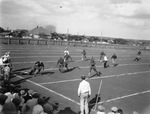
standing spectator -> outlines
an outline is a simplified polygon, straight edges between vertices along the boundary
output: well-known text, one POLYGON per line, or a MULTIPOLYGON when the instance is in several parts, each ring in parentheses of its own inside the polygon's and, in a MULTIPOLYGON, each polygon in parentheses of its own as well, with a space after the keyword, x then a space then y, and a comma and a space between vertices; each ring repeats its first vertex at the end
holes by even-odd
POLYGON ((86 58, 86 53, 85 49, 83 49, 82 54, 82 60, 83 62, 86 58))
POLYGON ((100 105, 97 107, 98 109, 96 114, 106 114, 105 109, 106 108, 102 105, 100 105))
POLYGON ((113 65, 116 66, 117 64, 116 63, 117 55, 114 53, 111 58, 113 65))
POLYGON ((85 79, 86 77, 87 76, 83 75, 81 77, 82 80, 79 85, 78 90, 78 95, 80 98, 80 108, 81 114, 84 114, 84 112, 85 110, 85 114, 90 114, 89 113, 88 102, 88 100, 91 95, 91 88, 89 82, 88 83, 85 79))
POLYGON ((104 68, 110 67, 109 66, 108 64, 107 66, 108 59, 105 53, 104 56, 104 68))
POLYGON ((95 65, 96 64, 94 59, 93 56, 90 60, 90 70, 88 76, 90 76, 92 70, 94 70, 99 77, 101 73, 102 72, 98 72, 95 65))

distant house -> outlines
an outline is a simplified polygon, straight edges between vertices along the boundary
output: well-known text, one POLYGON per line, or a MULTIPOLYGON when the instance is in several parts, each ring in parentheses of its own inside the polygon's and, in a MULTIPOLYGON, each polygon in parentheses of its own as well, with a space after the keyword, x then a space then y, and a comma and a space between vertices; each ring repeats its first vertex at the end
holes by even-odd
POLYGON ((0 33, 0 37, 7 37, 11 38, 12 36, 12 32, 10 31, 7 31, 0 33))
POLYGON ((33 37, 34 38, 39 39, 37 38, 45 37, 49 38, 50 34, 51 35, 49 31, 40 26, 40 28, 38 25, 37 27, 29 31, 29 32, 33 37))

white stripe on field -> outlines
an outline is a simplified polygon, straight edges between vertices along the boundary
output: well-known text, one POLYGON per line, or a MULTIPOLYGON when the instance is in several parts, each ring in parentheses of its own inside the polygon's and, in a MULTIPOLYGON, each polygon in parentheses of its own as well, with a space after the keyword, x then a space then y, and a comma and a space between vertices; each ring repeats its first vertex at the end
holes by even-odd
MULTIPOLYGON (((105 76, 101 77, 97 77, 89 78, 89 80, 97 79, 101 79, 99 78, 103 79, 107 78, 118 77, 126 75, 128 76, 132 75, 137 74, 149 73, 150 71, 142 71, 140 72, 126 73, 125 73, 114 75, 105 76)), ((38 83, 42 85, 49 84, 54 84, 58 83, 71 82, 78 81, 82 79, 72 79, 70 80, 64 80, 52 82, 38 83)))
POLYGON ((149 93, 150 93, 150 90, 146 90, 148 91, 144 91, 131 94, 122 96, 120 97, 115 98, 107 100, 108 101, 102 101, 97 104, 100 104, 104 102, 110 102, 123 99, 126 98, 132 97, 135 96, 144 94, 149 93))
MULTIPOLYGON (((74 100, 72 100, 72 99, 61 94, 48 88, 37 83, 30 80, 26 80, 26 81, 31 83, 46 90, 55 94, 59 96, 72 102, 78 105, 81 105, 79 103, 74 100)), ((24 79, 24 78, 18 75, 15 75, 19 78, 24 79)))

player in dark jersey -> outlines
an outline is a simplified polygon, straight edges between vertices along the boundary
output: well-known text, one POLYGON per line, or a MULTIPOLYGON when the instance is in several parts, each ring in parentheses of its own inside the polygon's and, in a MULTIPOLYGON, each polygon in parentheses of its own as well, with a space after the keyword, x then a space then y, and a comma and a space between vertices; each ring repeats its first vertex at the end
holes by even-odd
POLYGON ((141 58, 142 52, 139 50, 137 53, 137 57, 132 61, 139 61, 141 58))
POLYGON ((57 63, 58 68, 59 66, 59 71, 62 72, 63 72, 64 64, 64 59, 61 57, 60 57, 57 63))
POLYGON ((69 62, 72 61, 72 57, 68 54, 67 53, 64 57, 64 67, 68 70, 69 70, 68 65, 69 62))
POLYGON ((105 54, 103 50, 100 54, 100 63, 102 63, 104 58, 104 57, 105 54))
POLYGON ((92 57, 90 60, 90 65, 89 63, 90 67, 90 70, 88 74, 89 77, 90 75, 92 70, 94 70, 99 77, 101 73, 102 72, 98 72, 95 65, 96 65, 94 58, 92 57))
POLYGON ((117 59, 117 55, 114 53, 111 58, 112 62, 114 66, 117 66, 116 59, 117 59))
POLYGON ((82 60, 83 62, 86 58, 86 53, 85 49, 83 49, 82 54, 82 60))
POLYGON ((34 65, 34 66, 29 73, 30 75, 34 74, 35 75, 41 72, 41 70, 44 70, 44 63, 40 61, 36 61, 34 65))

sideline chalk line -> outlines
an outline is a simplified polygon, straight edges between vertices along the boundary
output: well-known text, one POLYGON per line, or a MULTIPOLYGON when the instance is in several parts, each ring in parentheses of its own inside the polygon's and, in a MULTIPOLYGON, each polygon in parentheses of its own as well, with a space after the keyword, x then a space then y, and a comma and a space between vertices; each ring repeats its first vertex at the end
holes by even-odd
MULTIPOLYGON (((96 77, 90 78, 87 80, 101 79, 110 78, 115 77, 119 77, 127 75, 128 76, 138 74, 146 73, 150 73, 150 71, 140 71, 140 72, 126 73, 119 74, 115 75, 111 75, 100 77, 96 77)), ((38 83, 42 85, 50 84, 63 83, 68 82, 72 82, 82 80, 78 78, 78 79, 64 80, 52 82, 38 83)))

